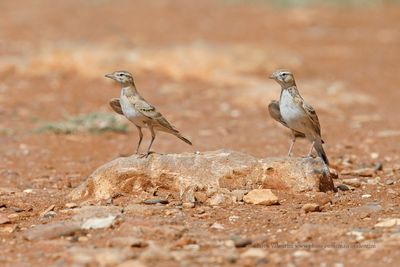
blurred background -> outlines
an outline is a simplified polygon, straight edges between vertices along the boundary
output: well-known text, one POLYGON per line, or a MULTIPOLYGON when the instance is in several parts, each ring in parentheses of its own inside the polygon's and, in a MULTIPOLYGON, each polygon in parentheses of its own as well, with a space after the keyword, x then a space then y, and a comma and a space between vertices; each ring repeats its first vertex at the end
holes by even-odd
MULTIPOLYGON (((279 67, 294 71, 301 94, 318 112, 328 155, 334 166, 344 158, 360 165, 367 165, 378 159, 389 162, 398 160, 400 77, 400 9, 397 1, 365 1, 227 0, 211 1, 177 0, 137 1, 119 0, 55 1, 45 0, 31 1, 0 1, 0 103, 1 183, 7 185, 56 186, 66 180, 70 186, 74 186, 99 165, 118 156, 133 154, 138 138, 136 128, 124 118, 113 113, 107 102, 112 98, 119 96, 119 86, 112 81, 104 78, 104 74, 117 70, 127 70, 133 73, 140 93, 161 111, 166 118, 195 144, 191 148, 173 136, 162 134, 157 136, 153 149, 161 153, 175 153, 211 150, 226 148, 242 151, 260 157, 286 155, 290 140, 289 131, 268 117, 267 106, 270 100, 279 98, 280 86, 266 77, 279 67)), ((306 154, 309 145, 306 141, 299 141, 294 148, 294 155, 306 154)), ((146 132, 143 148, 148 144, 149 136, 146 132)))

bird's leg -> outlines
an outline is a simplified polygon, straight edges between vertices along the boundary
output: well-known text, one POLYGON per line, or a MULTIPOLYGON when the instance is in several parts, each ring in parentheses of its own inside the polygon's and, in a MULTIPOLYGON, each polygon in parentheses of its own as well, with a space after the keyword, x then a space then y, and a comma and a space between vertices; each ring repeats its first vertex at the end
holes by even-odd
POLYGON ((150 143, 145 157, 147 158, 151 153, 150 150, 152 145, 154 141, 156 136, 153 128, 150 124, 148 127, 150 129, 151 135, 151 141, 150 143))
POLYGON ((308 155, 308 157, 311 157, 312 152, 315 142, 314 140, 311 144, 310 149, 308 155))
POLYGON ((143 138, 143 134, 141 128, 142 127, 136 126, 139 132, 139 139, 136 150, 136 154, 139 154, 139 148, 141 144, 143 138))
POLYGON ((292 130, 292 138, 288 153, 288 157, 291 157, 291 153, 296 140, 296 137, 294 132, 292 130))

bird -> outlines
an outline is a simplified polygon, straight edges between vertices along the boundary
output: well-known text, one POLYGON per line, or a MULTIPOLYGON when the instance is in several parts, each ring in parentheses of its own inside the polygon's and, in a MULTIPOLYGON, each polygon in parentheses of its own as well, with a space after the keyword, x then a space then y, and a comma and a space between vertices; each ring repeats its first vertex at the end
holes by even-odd
POLYGON ((281 91, 279 103, 279 110, 282 118, 285 123, 290 129, 298 132, 304 134, 306 138, 311 142, 311 146, 308 155, 311 156, 312 150, 314 148, 319 156, 328 167, 329 165, 329 160, 322 146, 323 142, 321 135, 321 130, 318 117, 314 108, 305 102, 298 90, 293 74, 287 70, 278 70, 268 77, 274 80, 281 85, 281 91))
POLYGON ((143 137, 142 128, 149 128, 151 135, 151 140, 147 150, 147 153, 141 156, 147 157, 151 154, 150 150, 156 136, 156 132, 161 131, 174 135, 186 143, 192 146, 192 142, 182 136, 180 132, 166 120, 162 114, 152 105, 145 100, 139 93, 135 85, 132 74, 127 71, 116 71, 105 75, 105 77, 109 78, 118 82, 121 86, 120 98, 114 98, 109 101, 111 108, 117 113, 123 115, 137 127, 139 134, 139 140, 136 149, 136 154, 139 154, 139 150, 143 137))
POLYGON ((291 156, 291 152, 295 143, 297 137, 298 138, 305 138, 305 134, 289 128, 289 127, 283 119, 281 115, 279 105, 279 101, 273 100, 269 103, 268 108, 268 110, 271 117, 275 120, 291 130, 291 136, 292 138, 288 153, 288 156, 291 156))

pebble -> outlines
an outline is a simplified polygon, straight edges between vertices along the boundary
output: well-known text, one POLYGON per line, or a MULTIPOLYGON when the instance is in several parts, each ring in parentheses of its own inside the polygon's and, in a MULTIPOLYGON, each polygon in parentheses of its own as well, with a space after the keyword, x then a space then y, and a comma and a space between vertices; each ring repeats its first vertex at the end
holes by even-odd
POLYGON ((59 222, 57 223, 40 225, 36 225, 36 226, 25 231, 23 235, 24 238, 31 241, 36 240, 44 240, 51 239, 63 236, 69 236, 81 230, 80 223, 76 222, 59 222))
POLYGON ((372 196, 369 194, 364 194, 360 197, 365 198, 369 198, 372 196))
POLYGON ((249 238, 233 237, 230 239, 234 242, 234 246, 238 248, 246 247, 248 245, 252 244, 252 240, 249 238))
POLYGON ((234 198, 235 198, 236 202, 239 202, 243 201, 243 197, 248 193, 248 190, 233 190, 231 193, 234 198))
POLYGON ((147 199, 142 202, 145 204, 156 204, 160 203, 161 204, 167 204, 170 202, 167 199, 155 198, 151 199, 147 199))
POLYGON ((342 191, 347 191, 351 189, 347 186, 347 185, 341 184, 337 186, 337 190, 338 189, 342 191))
POLYGON ((78 207, 79 206, 75 203, 71 202, 72 203, 66 203, 65 206, 66 208, 70 209, 78 207))
MULTIPOLYGON (((54 210, 55 206, 56 205, 52 205, 50 206, 45 210, 41 213, 40 217, 44 217, 47 216, 47 215, 49 212, 54 210)), ((54 214, 55 216, 55 211, 54 214)))
POLYGON ((313 212, 317 212, 321 211, 319 205, 315 203, 307 203, 303 205, 301 209, 306 213, 313 212))
POLYGON ((108 217, 102 218, 91 218, 87 220, 82 224, 81 229, 87 230, 92 229, 96 229, 107 228, 111 226, 115 221, 117 217, 118 216, 110 215, 108 217))
POLYGON ((223 225, 219 223, 216 222, 212 224, 210 228, 214 229, 221 230, 225 229, 223 225))
POLYGON ((394 183, 394 181, 390 179, 389 179, 385 181, 385 184, 388 185, 393 185, 394 183))
POLYGON ((352 186, 357 188, 361 186, 361 181, 359 179, 355 178, 351 178, 347 179, 343 179, 342 181, 344 184, 352 186))
POLYGON ((255 189, 251 191, 248 194, 243 197, 244 202, 251 204, 267 205, 272 205, 279 204, 279 200, 277 196, 269 189, 255 189))
POLYGON ((262 259, 266 257, 266 251, 260 248, 250 248, 244 252, 239 256, 242 258, 251 258, 262 259))
POLYGON ((26 189, 22 192, 26 193, 30 194, 28 193, 33 193, 33 189, 26 189))
POLYGON ((191 202, 184 202, 182 205, 183 208, 194 208, 195 206, 195 204, 191 202))
POLYGON ((9 217, 6 216, 2 214, 0 214, 0 225, 3 224, 5 224, 11 222, 9 217))
POLYGON ((400 218, 390 218, 392 219, 387 219, 376 224, 375 223, 375 227, 384 227, 384 228, 396 226, 400 225, 400 218))
POLYGON ((233 215, 228 218, 229 222, 233 223, 239 220, 240 217, 235 215, 233 215))
POLYGON ((307 258, 311 256, 311 253, 307 251, 303 250, 298 250, 293 253, 293 257, 299 258, 303 258, 307 257, 307 258))
POLYGON ((134 247, 141 248, 146 247, 148 246, 148 242, 142 239, 137 238, 133 237, 114 237, 116 238, 112 238, 108 243, 108 246, 115 247, 134 247))
POLYGON ((225 201, 225 197, 224 195, 220 193, 215 193, 217 194, 213 194, 208 200, 207 203, 211 206, 217 206, 223 204, 225 201))

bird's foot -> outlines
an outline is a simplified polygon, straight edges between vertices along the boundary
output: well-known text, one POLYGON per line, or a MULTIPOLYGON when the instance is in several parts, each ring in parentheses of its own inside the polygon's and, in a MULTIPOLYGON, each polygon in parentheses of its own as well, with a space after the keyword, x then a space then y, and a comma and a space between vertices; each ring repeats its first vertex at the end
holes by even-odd
POLYGON ((155 153, 156 152, 150 151, 144 154, 140 154, 139 157, 140 158, 148 158, 148 156, 155 153))

